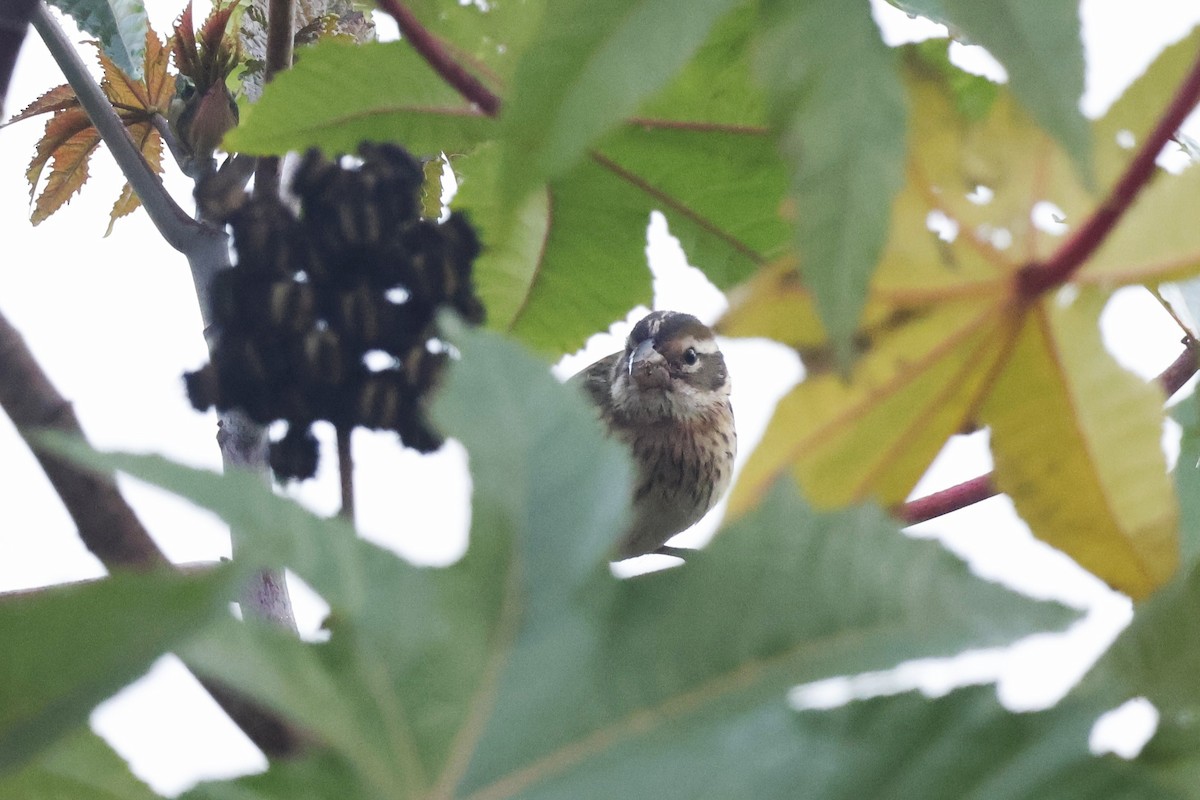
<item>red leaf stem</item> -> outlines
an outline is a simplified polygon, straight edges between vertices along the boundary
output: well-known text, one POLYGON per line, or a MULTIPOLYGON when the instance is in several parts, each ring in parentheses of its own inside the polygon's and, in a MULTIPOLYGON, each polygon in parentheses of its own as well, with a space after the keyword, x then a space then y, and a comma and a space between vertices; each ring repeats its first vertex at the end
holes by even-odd
POLYGON ((1025 266, 1018 275, 1018 289, 1023 297, 1033 298, 1066 282, 1100 246, 1154 175, 1156 158, 1200 100, 1200 54, 1190 71, 1161 117, 1105 200, 1074 234, 1046 261, 1025 266))
MULTIPOLYGON (((936 518, 982 501, 1000 493, 993 482, 990 472, 945 489, 905 503, 896 509, 897 516, 906 524, 910 525, 936 518)), ((1156 379, 1169 399, 1198 372, 1197 343, 1189 338, 1184 340, 1184 350, 1156 379)))
POLYGON ((401 33, 441 78, 489 117, 497 117, 502 101, 450 55, 443 43, 419 22, 410 10, 398 0, 378 0, 379 7, 395 19, 401 33))

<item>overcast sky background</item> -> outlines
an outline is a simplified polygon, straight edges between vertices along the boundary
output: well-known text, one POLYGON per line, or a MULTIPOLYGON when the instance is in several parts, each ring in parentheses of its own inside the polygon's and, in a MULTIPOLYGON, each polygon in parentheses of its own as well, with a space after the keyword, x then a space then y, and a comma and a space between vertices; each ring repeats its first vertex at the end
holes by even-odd
MULTIPOLYGON (((94 445, 163 453, 190 464, 219 468, 214 415, 192 411, 179 376, 207 360, 194 293, 185 261, 162 242, 142 211, 118 222, 110 238, 101 238, 122 178, 104 151, 94 157, 89 182, 69 206, 35 229, 29 225, 24 173, 43 123, 31 120, 0 131, 0 215, 8 255, 0 264, 0 308, 16 325, 60 391, 72 401, 94 445)), ((1005 498, 997 498, 916 528, 917 535, 937 535, 981 575, 1088 610, 1086 619, 1066 636, 1039 637, 1008 650, 908 665, 889 674, 823 682, 795 695, 796 703, 820 705, 837 702, 854 693, 918 685, 935 692, 966 679, 999 679, 1001 699, 1014 709, 1044 706, 1060 696, 1129 619, 1129 604, 1060 554, 1033 540, 1005 498)), ((260 770, 266 762, 170 656, 140 681, 97 709, 92 723, 154 788, 173 795, 200 779, 260 770)), ((437 455, 422 457, 399 449, 388 437, 355 435, 360 522, 364 535, 422 563, 450 563, 465 547, 470 503, 464 452, 452 443, 437 455)), ((6 417, 0 422, 0 591, 100 576, 104 569, 79 543, 72 524, 6 417)), ((1098 116, 1167 44, 1176 41, 1200 21, 1200 5, 1161 0, 1131 3, 1083 2, 1084 35, 1089 57, 1084 112, 1098 116)), ((802 375, 797 360, 784 349, 759 342, 726 341, 743 460, 760 435, 776 398, 802 375)), ((1111 303, 1104 320, 1106 343, 1123 364, 1148 378, 1155 375, 1179 353, 1179 331, 1143 290, 1124 290, 1111 303)), ((127 483, 130 498, 166 553, 176 562, 209 561, 229 554, 228 533, 213 519, 151 489, 127 483)), ((687 263, 659 216, 650 224, 648 256, 655 273, 655 307, 684 310, 713 322, 725 307, 724 297, 687 263)), ((990 469, 985 434, 955 438, 914 493, 919 496, 990 469)), ((21 54, 5 108, 11 115, 63 78, 32 31, 21 54)), ((555 372, 562 377, 621 347, 622 336, 647 309, 635 309, 608 334, 595 336, 583 353, 565 358, 555 372)), ((1153 711, 1140 704, 1112 725, 1097 744, 1134 748, 1153 729, 1153 711)), ((936 35, 939 29, 876 2, 876 14, 890 43, 936 35)), ((315 509, 332 514, 338 503, 328 458, 326 473, 296 494, 315 509)), ((312 633, 324 612, 320 600, 296 585, 293 593, 302 630, 312 633)), ((151 0, 147 4, 155 30, 166 32, 182 3, 151 0)), ((719 520, 719 510, 676 542, 695 545, 708 539, 719 520)), ((169 173, 166 184, 187 208, 190 185, 177 173, 169 173)), ((971 48, 958 48, 961 57, 986 72, 988 63, 971 48)), ((384 19, 381 34, 394 38, 394 26, 384 19)))

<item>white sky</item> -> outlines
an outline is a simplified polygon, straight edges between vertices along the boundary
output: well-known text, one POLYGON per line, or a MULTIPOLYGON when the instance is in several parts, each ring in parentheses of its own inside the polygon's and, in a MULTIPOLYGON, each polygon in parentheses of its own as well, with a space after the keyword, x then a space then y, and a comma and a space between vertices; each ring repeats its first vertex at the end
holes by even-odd
MULTIPOLYGON (((0 264, 0 307, 21 332, 60 391, 72 402, 95 445, 161 452, 193 464, 218 467, 214 416, 194 413, 185 397, 180 375, 207 360, 191 283, 184 260, 164 245, 142 212, 117 223, 113 236, 102 240, 107 213, 121 185, 117 170, 103 152, 93 159, 92 179, 68 207, 37 228, 30 227, 23 173, 43 124, 33 120, 0 131, 0 208, 7 255, 0 264)), ((965 679, 999 679, 1001 698, 1013 708, 1053 703, 1128 620, 1129 604, 1061 555, 1033 540, 1005 498, 997 498, 918 527, 918 535, 937 535, 980 574, 1035 594, 1089 609, 1087 619, 1067 636, 1040 637, 1010 650, 905 666, 888 674, 825 682, 797 696, 797 703, 827 704, 853 693, 917 686, 937 692, 965 679)), ((173 658, 163 658, 147 677, 96 710, 92 723, 152 786, 175 794, 200 779, 262 769, 262 756, 219 714, 173 658)), ((401 451, 386 437, 355 436, 363 534, 424 562, 447 563, 465 547, 469 491, 459 447, 425 458, 401 451)), ((0 420, 0 591, 99 576, 104 570, 82 546, 54 494, 6 418, 0 420)), ((1185 35, 1200 19, 1200 5, 1165 0, 1133 4, 1100 0, 1082 4, 1089 62, 1083 110, 1100 114, 1163 47, 1185 35)), ((799 366, 788 352, 759 343, 727 342, 743 459, 757 439, 778 396, 799 377, 799 366)), ((1143 291, 1120 292, 1105 315, 1106 342, 1123 364, 1149 378, 1178 355, 1179 332, 1143 291)), ((131 499, 165 551, 176 561, 210 560, 229 554, 227 533, 206 515, 142 486, 129 486, 131 499)), ((711 321, 723 310, 724 298, 687 264, 660 217, 650 226, 651 257, 657 271, 655 307, 685 310, 711 321)), ((920 495, 991 468, 983 435, 953 440, 914 494, 920 495)), ((11 114, 63 79, 33 33, 23 49, 5 107, 11 114)), ((565 375, 620 347, 630 321, 618 322, 615 335, 596 336, 582 355, 567 358, 557 371, 565 375)), ((877 2, 875 11, 890 41, 928 36, 929 27, 877 2)), ((1142 741, 1154 714, 1138 705, 1105 741, 1142 741)), ((327 473, 301 493, 314 508, 331 512, 336 508, 336 486, 327 473)), ((311 632, 323 612, 319 599, 295 591, 302 628, 311 632)), ((147 4, 156 30, 167 30, 179 4, 152 0, 147 4)), ((718 511, 677 542, 704 542, 718 521, 718 511)), ((187 208, 189 185, 174 173, 167 185, 187 208)))

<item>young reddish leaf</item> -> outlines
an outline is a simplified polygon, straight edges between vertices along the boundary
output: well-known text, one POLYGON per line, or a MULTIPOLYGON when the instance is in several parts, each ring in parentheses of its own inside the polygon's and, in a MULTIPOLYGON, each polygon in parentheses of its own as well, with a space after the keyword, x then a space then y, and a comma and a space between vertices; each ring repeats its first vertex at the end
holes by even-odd
POLYGON ((226 35, 231 16, 238 4, 232 3, 223 6, 218 2, 200 27, 198 39, 193 27, 192 5, 190 0, 175 23, 172 50, 179 73, 191 80, 200 93, 218 83, 222 83, 238 63, 239 55, 239 45, 236 36, 226 35))
POLYGON ((91 122, 86 113, 81 108, 73 107, 59 112, 47 122, 43 137, 35 144, 35 154, 26 172, 26 177, 30 185, 30 200, 34 199, 38 183, 45 165, 54 154, 56 150, 81 132, 92 127, 91 122))
POLYGON ((14 116, 4 124, 8 125, 21 120, 45 113, 56 112, 77 107, 78 101, 72 88, 65 84, 49 90, 29 104, 26 108, 14 116))
MULTIPOLYGON (((130 133, 153 171, 161 173, 162 141, 156 130, 149 122, 130 127, 130 133)), ((110 213, 110 220, 104 236, 110 235, 116 220, 131 213, 141 205, 141 200, 127 181, 110 213)))
POLYGON ((147 102, 145 108, 148 113, 156 113, 166 116, 171 100, 175 97, 175 79, 168 69, 171 49, 162 43, 153 32, 148 32, 145 52, 144 77, 147 102))
POLYGON ((94 127, 89 126, 55 149, 51 159, 51 173, 43 190, 37 199, 30 221, 36 226, 60 208, 79 190, 88 178, 88 159, 101 142, 99 134, 94 127))
MULTIPOLYGON (((43 113, 53 113, 40 140, 35 144, 35 153, 26 172, 32 200, 37 194, 30 220, 35 226, 61 208, 86 182, 88 175, 88 161, 100 143, 100 136, 68 85, 49 90, 13 119, 24 119, 43 113), (52 164, 51 175, 39 196, 36 190, 47 163, 52 164)), ((174 94, 174 81, 167 69, 169 50, 151 30, 147 32, 144 61, 144 80, 134 80, 125 73, 98 46, 97 51, 103 74, 101 88, 113 105, 152 170, 161 174, 162 142, 153 122, 154 117, 165 112, 174 94)), ((112 222, 136 209, 140 202, 127 185, 113 207, 108 232, 112 230, 112 222)))

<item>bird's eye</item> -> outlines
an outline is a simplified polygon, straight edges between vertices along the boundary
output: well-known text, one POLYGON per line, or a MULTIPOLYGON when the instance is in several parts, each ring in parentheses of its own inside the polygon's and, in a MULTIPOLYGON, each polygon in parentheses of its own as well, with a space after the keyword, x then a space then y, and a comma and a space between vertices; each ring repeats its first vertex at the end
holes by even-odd
POLYGON ((699 358, 698 354, 694 348, 689 348, 684 352, 683 357, 684 363, 688 365, 695 365, 699 358))

